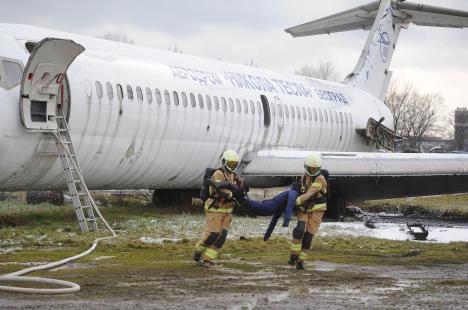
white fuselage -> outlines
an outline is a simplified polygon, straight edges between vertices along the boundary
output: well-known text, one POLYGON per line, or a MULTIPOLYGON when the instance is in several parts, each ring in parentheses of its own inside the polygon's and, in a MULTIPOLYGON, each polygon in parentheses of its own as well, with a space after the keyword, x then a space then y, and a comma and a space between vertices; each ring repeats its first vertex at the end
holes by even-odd
MULTIPOLYGON (((373 96, 356 88, 337 83, 278 73, 273 71, 185 55, 27 26, 0 24, 0 57, 19 60, 24 67, 30 56, 24 46, 27 41, 39 41, 47 37, 70 39, 84 46, 87 50, 75 59, 67 72, 71 108, 69 122, 73 141, 88 186, 92 189, 145 188, 194 188, 200 183, 205 167, 218 166, 220 153, 227 148, 237 150, 241 156, 256 150, 372 151, 376 149, 356 134, 356 129, 366 128, 368 119, 385 117, 384 125, 393 128, 393 118, 385 104, 373 96), (270 126, 265 125, 265 107, 261 99, 262 94, 269 100, 270 126), (123 88, 123 99, 119 98, 117 84, 123 88), (133 100, 129 99, 128 86, 133 94, 133 100), (101 94, 98 83, 103 87, 101 94)), ((1 121, 0 126, 0 190, 64 188, 65 184, 61 166, 55 155, 55 142, 49 134, 27 132, 20 122, 19 103, 20 85, 8 90, 0 88, 1 121)))

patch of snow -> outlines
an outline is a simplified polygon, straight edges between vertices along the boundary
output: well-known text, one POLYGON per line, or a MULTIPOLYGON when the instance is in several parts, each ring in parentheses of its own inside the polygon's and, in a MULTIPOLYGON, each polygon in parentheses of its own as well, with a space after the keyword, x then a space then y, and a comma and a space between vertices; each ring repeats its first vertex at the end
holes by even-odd
MULTIPOLYGON (((401 225, 388 223, 377 223, 377 227, 373 229, 365 227, 364 223, 358 222, 353 222, 351 223, 322 223, 319 234, 323 236, 341 236, 346 235, 356 237, 369 237, 393 240, 412 240, 412 237, 406 232, 405 225, 401 225)), ((468 242, 468 230, 466 227, 456 226, 448 228, 436 227, 432 227, 428 227, 429 233, 427 241, 439 243, 460 242, 468 242)))
MULTIPOLYGON (((169 216, 164 218, 153 218, 131 224, 131 226, 142 227, 149 227, 144 234, 147 236, 156 236, 159 238, 145 237, 139 239, 146 243, 160 244, 166 241, 178 242, 182 239, 197 240, 201 238, 206 225, 204 215, 184 215, 169 216)), ((338 236, 369 237, 393 240, 412 240, 412 238, 406 231, 406 225, 391 223, 377 223, 377 228, 371 229, 367 227, 361 222, 322 222, 318 235, 325 236, 338 236)), ((262 238, 270 222, 270 217, 259 217, 255 218, 243 217, 239 217, 234 215, 229 229, 228 236, 228 240, 239 240, 242 236, 247 238, 262 238)), ((426 226, 429 230, 428 241, 445 243, 461 241, 462 242, 468 242, 468 227, 455 225, 450 228, 426 226)), ((296 221, 292 220, 288 227, 281 227, 282 223, 282 219, 280 219, 271 237, 282 237, 288 239, 292 237, 292 231, 296 225, 296 221)))
POLYGON ((21 250, 23 248, 21 247, 8 247, 10 248, 5 248, 1 249, 0 247, 0 254, 8 254, 16 252, 17 250, 21 250))
POLYGON ((141 237, 139 240, 145 243, 150 244, 162 244, 165 242, 179 242, 183 239, 173 238, 157 238, 145 237, 141 237))

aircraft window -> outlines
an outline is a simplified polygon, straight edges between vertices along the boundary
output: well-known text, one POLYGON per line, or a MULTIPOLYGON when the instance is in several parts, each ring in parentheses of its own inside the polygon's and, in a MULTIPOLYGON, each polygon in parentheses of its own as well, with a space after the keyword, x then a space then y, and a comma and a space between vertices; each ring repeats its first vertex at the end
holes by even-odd
POLYGON ((4 77, 4 82, 6 87, 11 89, 12 88, 16 86, 21 84, 21 82, 23 74, 23 70, 20 64, 16 62, 5 60, 2 61, 5 76, 4 77))
POLYGON ((260 95, 264 112, 264 125, 265 127, 269 127, 271 122, 269 106, 267 97, 264 95, 260 95))
POLYGON ((276 111, 274 103, 270 103, 270 111, 272 115, 272 116, 276 116, 276 111))
POLYGON ((238 114, 239 113, 241 113, 241 104, 239 99, 236 99, 236 105, 238 114))
POLYGON ((161 104, 162 102, 162 98, 161 93, 159 89, 155 89, 155 96, 156 102, 157 104, 161 104))
POLYGON ((343 124, 343 117, 342 112, 339 112, 340 123, 343 124))
POLYGON ((307 108, 307 112, 309 121, 313 120, 312 119, 312 114, 310 108, 307 108))
POLYGON ((246 114, 248 114, 248 104, 247 100, 243 100, 244 112, 246 114))
POLYGON ((179 106, 179 97, 177 92, 175 91, 173 91, 173 98, 175 106, 179 106))
POLYGON ((190 93, 190 97, 191 105, 193 108, 196 107, 196 102, 195 95, 192 93, 190 93))
POLYGON ((221 97, 221 100, 223 112, 226 112, 227 111, 227 107, 226 100, 224 97, 221 97))
POLYGON ((128 99, 132 101, 134 97, 133 96, 133 90, 131 86, 129 85, 127 85, 127 93, 128 99))
POLYGON ((214 96, 214 106, 216 111, 220 110, 219 109, 219 101, 217 96, 214 96))
POLYGON ((100 100, 103 96, 103 90, 101 82, 97 81, 95 82, 96 92, 98 97, 100 100))
POLYGON ((211 99, 209 95, 206 95, 206 102, 208 110, 211 110, 212 108, 212 104, 211 99))
POLYGON ((254 101, 251 100, 250 103, 250 109, 252 114, 255 114, 255 105, 254 101))
POLYGON ((288 118, 289 118, 289 110, 287 106, 288 105, 284 105, 284 109, 285 117, 288 118))
POLYGON ((106 85, 107 95, 109 100, 113 100, 114 96, 113 88, 111 83, 107 82, 106 85))
POLYGON ((298 119, 301 119, 301 113, 299 107, 296 106, 296 114, 298 119))
POLYGON ((232 98, 230 98, 228 99, 230 111, 233 112, 234 112, 234 104, 232 98))
POLYGON ((186 93, 184 92, 181 93, 183 106, 186 107, 188 106, 188 102, 186 93))
POLYGON ((313 109, 314 120, 316 123, 318 118, 317 117, 317 111, 314 107, 313 109))
POLYGON ((153 98, 151 89, 148 87, 146 87, 146 96, 148 103, 152 104, 151 103, 153 102, 153 98))
POLYGON ((121 84, 117 84, 116 86, 118 99, 121 101, 123 98, 123 89, 121 84))
POLYGON ((344 118, 346 126, 348 124, 348 120, 347 113, 344 113, 344 118))
POLYGON ((307 116, 306 111, 304 107, 302 107, 302 116, 305 121, 307 118, 307 116))
POLYGON ((333 111, 329 111, 330 117, 330 121, 332 124, 334 120, 334 116, 332 112, 333 111))
POLYGON ((323 120, 322 110, 320 109, 318 109, 319 113, 319 118, 321 123, 323 120))
POLYGON ((262 110, 261 105, 259 101, 257 101, 257 110, 259 115, 262 115, 262 110))
POLYGON ((136 87, 137 98, 140 103, 144 102, 143 101, 143 93, 141 87, 137 86, 139 87, 136 87))
POLYGON ((295 118, 295 112, 293 107, 291 104, 290 108, 290 112, 292 120, 293 119, 295 118))
POLYGON ((171 104, 171 100, 170 95, 168 90, 164 90, 164 94, 165 102, 168 106, 169 105, 171 104))
POLYGON ((283 113, 282 106, 279 104, 278 103, 277 108, 278 116, 281 117, 283 117, 283 113))
POLYGON ((199 106, 202 110, 204 108, 204 104, 203 97, 200 93, 198 96, 199 106))

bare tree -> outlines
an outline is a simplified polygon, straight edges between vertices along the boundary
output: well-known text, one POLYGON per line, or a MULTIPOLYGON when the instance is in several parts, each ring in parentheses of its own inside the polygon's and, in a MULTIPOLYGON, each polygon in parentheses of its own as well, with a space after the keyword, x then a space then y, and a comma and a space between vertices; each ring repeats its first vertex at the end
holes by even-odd
POLYGON ((114 31, 108 31, 98 36, 100 38, 108 40, 114 41, 131 44, 134 44, 134 40, 126 35, 124 32, 114 31))
POLYGON ((413 85, 409 83, 402 85, 395 81, 390 87, 385 102, 392 112, 394 117, 394 126, 397 134, 407 138, 407 146, 413 148, 420 146, 422 138, 427 135, 436 134, 440 135, 444 128, 439 125, 440 118, 438 114, 443 105, 443 99, 440 94, 432 93, 420 93, 413 85))
POLYGON ((181 50, 177 45, 173 45, 175 46, 168 48, 169 51, 176 53, 183 54, 183 50, 181 50))
POLYGON ((444 133, 446 137, 446 138, 451 139, 453 140, 455 136, 455 129, 456 125, 455 120, 455 110, 452 110, 444 117, 442 122, 444 126, 445 131, 444 133))
POLYGON ((338 81, 339 76, 334 65, 331 62, 327 61, 325 62, 320 62, 319 65, 312 65, 310 66, 306 65, 296 70, 295 69, 295 74, 320 79, 334 81, 338 81))

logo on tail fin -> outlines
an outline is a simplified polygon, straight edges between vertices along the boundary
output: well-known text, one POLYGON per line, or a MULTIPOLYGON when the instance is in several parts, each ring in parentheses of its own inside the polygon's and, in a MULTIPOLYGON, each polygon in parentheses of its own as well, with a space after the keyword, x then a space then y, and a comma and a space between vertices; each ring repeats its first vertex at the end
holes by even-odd
POLYGON ((389 36, 387 32, 379 32, 379 36, 380 50, 381 58, 384 63, 386 63, 389 57, 390 53, 390 44, 391 44, 389 36))

